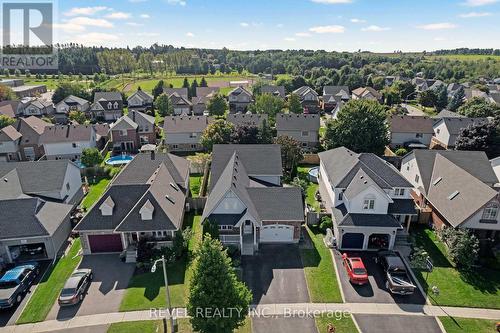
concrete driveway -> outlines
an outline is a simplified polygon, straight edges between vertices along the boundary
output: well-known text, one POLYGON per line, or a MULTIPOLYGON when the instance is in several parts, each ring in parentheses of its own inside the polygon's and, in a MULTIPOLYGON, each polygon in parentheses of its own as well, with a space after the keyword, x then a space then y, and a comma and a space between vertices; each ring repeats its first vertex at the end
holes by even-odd
POLYGON ((315 320, 311 318, 307 318, 289 317, 285 318, 280 316, 281 317, 269 318, 252 318, 252 329, 253 333, 285 332, 288 333, 316 333, 318 332, 315 324, 315 320))
POLYGON ((343 265, 340 252, 336 251, 335 256, 336 265, 339 271, 340 280, 343 292, 345 297, 345 301, 349 303, 363 303, 367 302, 374 303, 396 303, 403 304, 407 303, 416 304, 425 304, 425 299, 418 288, 414 294, 404 296, 391 294, 385 287, 385 279, 383 270, 375 261, 376 253, 370 252, 347 252, 349 256, 357 256, 361 257, 369 275, 369 284, 362 286, 355 286, 350 283, 347 274, 343 265))
POLYGON ((91 268, 93 272, 93 280, 82 303, 74 306, 62 308, 56 303, 52 308, 46 320, 60 319, 61 320, 71 318, 77 315, 88 315, 105 313, 118 312, 120 304, 130 279, 134 273, 135 264, 127 264, 122 262, 117 254, 102 254, 98 255, 83 256, 84 257, 78 268, 91 268))
POLYGON ((376 333, 399 332, 426 333, 442 333, 435 317, 425 316, 395 315, 374 315, 358 314, 354 316, 362 333, 363 332, 376 333))
POLYGON ((302 303, 309 302, 309 297, 303 267, 300 256, 298 247, 295 245, 261 245, 258 255, 242 257, 243 279, 252 291, 254 304, 293 303, 302 303))

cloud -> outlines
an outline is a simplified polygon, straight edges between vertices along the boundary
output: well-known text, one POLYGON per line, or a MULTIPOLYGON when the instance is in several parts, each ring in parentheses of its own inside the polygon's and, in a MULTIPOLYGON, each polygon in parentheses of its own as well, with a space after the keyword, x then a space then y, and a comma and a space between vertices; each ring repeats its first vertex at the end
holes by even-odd
POLYGON ((287 37, 283 39, 286 41, 291 42, 297 41, 296 40, 296 39, 292 37, 287 37))
POLYGON ((249 27, 249 24, 245 22, 241 22, 240 25, 242 27, 246 27, 244 28, 249 27))
POLYGON ((360 30, 367 32, 378 32, 390 30, 390 28, 388 27, 382 27, 375 25, 370 25, 370 26, 363 28, 360 30))
POLYGON ((349 22, 356 23, 366 23, 366 20, 363 19, 353 18, 349 20, 351 21, 349 22))
POLYGON ((139 32, 134 34, 137 36, 142 37, 152 37, 159 36, 160 34, 156 32, 139 32))
POLYGON ((444 41, 447 40, 443 37, 436 37, 432 40, 437 41, 444 41))
POLYGON ((191 32, 187 32, 186 35, 188 37, 194 37, 195 35, 191 32))
POLYGON ((295 33, 295 36, 300 37, 310 37, 311 35, 310 33, 306 32, 299 32, 295 33))
POLYGON ((353 0, 311 0, 312 2, 326 4, 348 4, 353 2, 353 0))
POLYGON ((72 23, 56 23, 52 25, 54 29, 59 29, 64 31, 68 33, 71 33, 82 32, 86 30, 85 26, 80 25, 72 23))
POLYGON ((490 16, 493 14, 489 12, 470 12, 468 13, 460 14, 459 17, 466 18, 474 18, 490 16))
POLYGON ((135 22, 127 22, 124 24, 131 26, 137 27, 144 26, 144 24, 135 22))
POLYGON ((88 44, 99 45, 108 42, 116 41, 120 39, 117 35, 105 33, 95 32, 90 32, 92 33, 82 34, 77 36, 79 42, 83 44, 88 44))
POLYGON ((105 16, 106 18, 111 19, 118 19, 116 20, 124 19, 128 19, 132 16, 131 15, 130 13, 120 12, 114 12, 105 16))
POLYGON ((476 7, 493 4, 498 2, 500 0, 467 0, 463 3, 462 3, 463 5, 471 7, 476 7))
POLYGON ((105 10, 109 10, 109 8, 104 6, 96 6, 92 7, 76 7, 72 8, 67 12, 63 14, 66 16, 70 16, 89 15, 93 15, 97 13, 105 10))
POLYGON ((442 22, 444 23, 436 23, 423 25, 417 26, 417 28, 425 30, 439 30, 452 29, 457 28, 457 25, 450 23, 446 22, 442 22))
POLYGON ((320 26, 312 27, 308 30, 312 32, 321 34, 326 33, 344 33, 345 31, 345 27, 338 25, 329 25, 325 26, 320 26))
POLYGON ((95 19, 87 17, 75 17, 64 23, 67 23, 76 25, 87 26, 92 26, 106 28, 112 28, 113 24, 110 22, 104 19, 95 19))
POLYGON ((175 5, 186 6, 187 2, 183 0, 167 0, 167 3, 173 5, 175 5))
POLYGON ((140 17, 146 19, 150 18, 150 15, 148 14, 141 14, 140 17))

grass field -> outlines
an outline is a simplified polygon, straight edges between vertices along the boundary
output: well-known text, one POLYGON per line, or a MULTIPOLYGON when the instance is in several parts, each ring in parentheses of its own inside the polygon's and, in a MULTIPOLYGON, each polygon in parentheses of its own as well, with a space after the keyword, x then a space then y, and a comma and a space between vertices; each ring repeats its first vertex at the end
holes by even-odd
POLYGON ((328 325, 330 324, 334 325, 335 329, 335 333, 359 333, 350 315, 339 319, 335 317, 331 318, 324 314, 320 317, 316 317, 315 320, 317 329, 319 333, 327 332, 328 325))
POLYGON ((489 60, 487 59, 493 60, 500 61, 500 56, 490 55, 472 55, 474 54, 468 55, 455 55, 449 54, 451 55, 434 55, 428 56, 428 58, 433 59, 448 59, 453 60, 468 61, 489 60))
POLYGON ((477 319, 459 318, 443 317, 439 317, 439 319, 443 325, 447 333, 493 333, 495 330, 495 325, 496 321, 494 320, 477 319))
MULTIPOLYGON (((125 322, 115 323, 110 326, 107 333, 135 333, 139 332, 144 333, 167 333, 167 326, 169 323, 169 321, 156 320, 154 321, 141 321, 125 322)), ((194 333, 190 324, 189 319, 183 319, 178 319, 178 333, 194 333)), ((238 329, 233 332, 235 333, 251 333, 252 331, 251 320, 247 318, 245 321, 243 326, 238 329)))
POLYGON ((81 248, 80 239, 76 239, 68 253, 65 257, 59 259, 54 266, 50 267, 41 281, 36 288, 27 305, 21 315, 15 324, 23 324, 44 321, 58 297, 66 281, 76 268, 80 262, 81 258, 78 254, 81 248))
POLYGON ((107 178, 103 178, 99 180, 94 184, 90 184, 90 188, 88 193, 84 198, 81 205, 83 207, 88 210, 101 196, 105 191, 107 187, 111 180, 107 178))

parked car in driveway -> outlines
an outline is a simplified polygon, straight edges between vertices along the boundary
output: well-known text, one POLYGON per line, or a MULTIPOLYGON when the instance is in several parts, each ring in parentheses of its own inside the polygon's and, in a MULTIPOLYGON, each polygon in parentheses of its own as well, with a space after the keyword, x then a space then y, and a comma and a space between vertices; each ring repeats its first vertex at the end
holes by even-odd
POLYGON ((375 259, 382 267, 385 273, 386 282, 385 283, 386 288, 393 294, 408 295, 413 294, 416 288, 416 287, 412 282, 410 278, 405 265, 400 257, 395 252, 386 250, 379 250, 375 259))
POLYGON ((77 304, 83 300, 93 277, 92 270, 90 269, 78 269, 72 274, 66 282, 62 290, 58 299, 58 304, 61 306, 68 306, 77 304))
POLYGON ((23 297, 30 288, 39 272, 39 267, 37 263, 27 264, 18 266, 6 272, 0 279, 0 309, 10 308, 18 304, 22 301, 23 297))
POLYGON ((368 283, 368 276, 367 271, 361 258, 359 257, 349 257, 345 252, 342 256, 343 264, 345 268, 350 281, 352 284, 363 285, 368 283))

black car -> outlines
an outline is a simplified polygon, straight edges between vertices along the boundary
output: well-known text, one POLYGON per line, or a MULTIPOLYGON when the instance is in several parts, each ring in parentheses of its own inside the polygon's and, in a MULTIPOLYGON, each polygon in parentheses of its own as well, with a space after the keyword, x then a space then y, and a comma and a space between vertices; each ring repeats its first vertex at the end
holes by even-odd
POLYGON ((0 279, 0 309, 10 308, 18 304, 22 301, 23 297, 30 288, 39 272, 38 264, 34 263, 32 264, 27 264, 18 266, 6 272, 0 279))
POLYGON ((90 284, 93 277, 92 270, 90 269, 79 269, 74 272, 66 282, 62 290, 58 299, 58 304, 61 306, 68 306, 77 304, 82 301, 90 284))
POLYGON ((405 265, 402 260, 395 252, 386 250, 379 250, 377 254, 376 260, 382 267, 385 273, 386 282, 385 285, 388 290, 393 294, 408 295, 413 294, 416 288, 409 276, 405 265))

